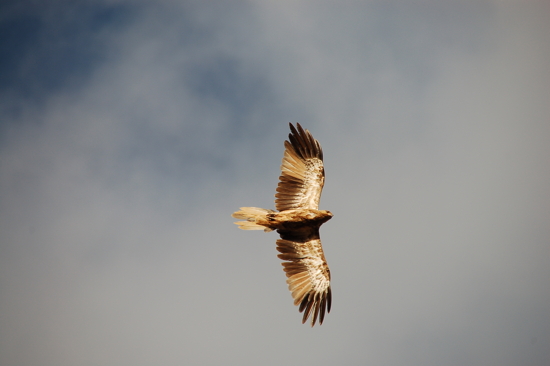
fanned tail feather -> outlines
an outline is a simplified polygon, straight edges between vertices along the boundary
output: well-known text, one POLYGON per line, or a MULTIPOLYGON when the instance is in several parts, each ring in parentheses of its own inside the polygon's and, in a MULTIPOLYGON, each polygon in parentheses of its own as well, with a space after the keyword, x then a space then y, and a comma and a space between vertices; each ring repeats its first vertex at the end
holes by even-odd
POLYGON ((231 216, 237 219, 247 220, 235 222, 241 230, 263 230, 266 232, 272 231, 272 229, 256 223, 258 219, 262 219, 266 217, 267 214, 275 212, 276 211, 261 208, 253 207, 241 207, 240 210, 233 213, 231 216))

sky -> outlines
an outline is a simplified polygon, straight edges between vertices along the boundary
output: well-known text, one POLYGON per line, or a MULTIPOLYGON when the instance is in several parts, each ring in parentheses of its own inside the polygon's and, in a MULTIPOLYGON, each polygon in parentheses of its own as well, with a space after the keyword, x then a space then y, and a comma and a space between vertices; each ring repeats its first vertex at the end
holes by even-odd
POLYGON ((432 365, 541 366, 550 364, 550 46, 549 3, 545 1, 342 1, 61 1, 4 1, 0 7, 0 365, 117 365, 432 365), (272 208, 289 122, 302 124, 323 146, 327 178, 320 207, 335 215, 320 231, 332 278, 333 305, 322 326, 301 325, 301 315, 293 304, 275 247, 276 233, 238 231, 230 214, 242 206, 272 208))

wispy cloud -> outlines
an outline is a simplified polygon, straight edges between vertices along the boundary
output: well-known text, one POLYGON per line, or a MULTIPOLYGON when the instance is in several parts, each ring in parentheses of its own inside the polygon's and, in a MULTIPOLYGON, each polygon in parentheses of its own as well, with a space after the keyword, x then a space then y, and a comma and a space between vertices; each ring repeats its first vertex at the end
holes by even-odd
POLYGON ((151 4, 107 1, 100 4, 7 5, 0 20, 2 58, 0 87, 0 363, 36 365, 189 363, 194 364, 278 364, 282 362, 328 364, 492 364, 496 365, 547 364, 550 359, 549 278, 549 139, 548 5, 507 3, 416 5, 379 3, 330 5, 310 2, 192 2, 151 4), (288 121, 304 124, 323 145, 328 176, 321 205, 336 215, 322 230, 323 243, 333 277, 334 306, 321 328, 302 327, 275 254, 274 234, 240 232, 229 215, 240 206, 272 207, 288 121))

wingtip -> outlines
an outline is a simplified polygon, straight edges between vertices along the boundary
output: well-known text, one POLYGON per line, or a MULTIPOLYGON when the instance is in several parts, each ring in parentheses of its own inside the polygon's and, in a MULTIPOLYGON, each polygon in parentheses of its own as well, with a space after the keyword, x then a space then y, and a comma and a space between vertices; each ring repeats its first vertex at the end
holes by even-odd
MULTIPOLYGON (((292 136, 298 134, 298 132, 295 126, 290 122, 289 123, 289 127, 291 131, 291 133, 289 135, 289 139, 292 139, 291 135, 292 136)), ((299 123, 296 123, 298 124, 296 125, 301 127, 299 123)))

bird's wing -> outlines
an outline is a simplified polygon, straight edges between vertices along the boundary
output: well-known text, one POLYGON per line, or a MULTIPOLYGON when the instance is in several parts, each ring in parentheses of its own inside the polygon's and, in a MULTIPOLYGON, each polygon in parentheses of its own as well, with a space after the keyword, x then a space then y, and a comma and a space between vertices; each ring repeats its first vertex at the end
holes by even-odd
POLYGON ((285 149, 284 156, 282 161, 280 181, 278 184, 275 203, 277 210, 282 211, 292 209, 299 209, 303 208, 318 209, 321 194, 325 178, 322 149, 318 141, 314 139, 309 131, 302 128, 300 124, 297 124, 297 129, 290 123, 291 134, 289 134, 289 141, 284 141, 285 149))
POLYGON ((294 304, 299 306, 299 311, 304 312, 302 322, 304 324, 311 314, 311 326, 314 326, 317 319, 319 319, 319 324, 323 323, 325 311, 330 312, 332 300, 330 282, 330 271, 325 259, 320 239, 315 239, 304 242, 296 242, 283 239, 277 240, 277 249, 281 254, 277 255, 281 259, 287 261, 282 263, 286 273, 288 286, 294 300, 294 304))

